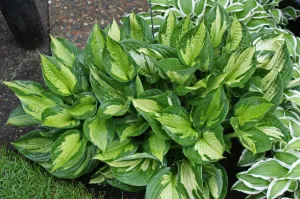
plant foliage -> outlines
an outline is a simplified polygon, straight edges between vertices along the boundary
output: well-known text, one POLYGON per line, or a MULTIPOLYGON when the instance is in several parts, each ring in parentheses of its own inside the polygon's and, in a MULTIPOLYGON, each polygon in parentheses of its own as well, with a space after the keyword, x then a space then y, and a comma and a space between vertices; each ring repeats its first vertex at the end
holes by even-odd
POLYGON ((16 141, 14 145, 24 156, 38 163, 55 176, 72 179, 97 170, 92 176, 91 183, 106 183, 126 191, 138 191, 146 189, 145 197, 149 199, 188 198, 224 199, 227 193, 228 186, 226 170, 217 162, 224 158, 231 147, 230 139, 237 138, 245 149, 238 165, 253 166, 245 173, 237 174, 240 180, 233 188, 249 194, 264 194, 267 189, 268 198, 274 198, 286 191, 296 189, 297 154, 289 151, 297 150, 297 136, 299 132, 299 93, 295 76, 293 70, 293 61, 283 34, 269 33, 251 34, 248 27, 240 22, 238 18, 229 14, 220 4, 216 4, 195 24, 187 13, 191 12, 188 1, 181 1, 180 8, 187 16, 179 20, 174 13, 170 11, 160 27, 157 39, 153 38, 148 25, 141 17, 133 13, 124 19, 121 28, 115 21, 104 30, 95 25, 89 37, 85 49, 81 51, 67 40, 52 37, 52 57, 41 55, 43 76, 47 87, 33 81, 16 81, 4 82, 20 99, 22 106, 13 111, 7 123, 19 126, 31 124, 38 124, 38 129, 30 132, 16 141), (257 161, 264 158, 264 153, 275 148, 278 153, 276 159, 257 161), (270 164, 278 169, 274 174, 271 169, 264 171, 265 164, 270 164), (292 157, 287 160, 279 160, 281 153, 288 153, 292 157))

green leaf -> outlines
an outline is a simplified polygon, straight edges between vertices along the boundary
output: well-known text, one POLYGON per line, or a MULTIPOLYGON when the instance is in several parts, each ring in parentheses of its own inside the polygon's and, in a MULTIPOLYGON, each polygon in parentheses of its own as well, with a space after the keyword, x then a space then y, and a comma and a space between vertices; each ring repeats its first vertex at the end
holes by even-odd
POLYGON ((238 127, 238 122, 237 118, 231 118, 230 122, 234 129, 236 134, 240 141, 242 145, 253 153, 255 153, 253 154, 265 152, 271 149, 272 145, 272 143, 268 135, 256 128, 252 128, 245 130, 240 130, 238 127))
POLYGON ((79 55, 79 49, 72 43, 65 39, 59 38, 57 38, 50 36, 51 38, 51 50, 53 55, 55 59, 59 60, 62 64, 70 68, 72 67, 77 55, 78 53, 79 55))
POLYGON ((115 19, 113 19, 113 21, 109 28, 107 35, 112 39, 118 42, 119 41, 121 40, 122 34, 120 29, 115 19))
POLYGON ((277 160, 282 165, 286 167, 286 168, 290 168, 292 165, 292 164, 296 162, 299 158, 297 155, 298 154, 293 154, 293 151, 289 152, 286 152, 276 151, 274 155, 275 160, 277 160))
POLYGON ((137 69, 136 65, 130 55, 120 44, 109 37, 107 37, 106 40, 106 47, 104 50, 103 55, 104 65, 106 70, 109 74, 112 77, 118 81, 123 82, 128 82, 132 80, 133 80, 137 73, 137 69))
POLYGON ((115 128, 114 121, 111 119, 100 119, 96 117, 88 119, 84 122, 83 129, 84 134, 89 141, 96 146, 103 152, 106 151, 106 150, 109 145, 113 140, 115 133, 115 128))
POLYGON ((205 11, 207 4, 207 0, 203 0, 201 1, 196 1, 195 4, 195 8, 194 13, 197 17, 198 15, 198 18, 201 18, 205 12, 205 11))
MULTIPOLYGON (((225 80, 225 84, 229 87, 237 87, 241 86, 247 82, 250 79, 254 72, 256 68, 255 49, 254 45, 245 49, 232 53, 229 58, 226 62, 226 64, 223 69, 222 68, 224 74, 225 72, 227 75, 225 80)), ((224 53, 224 56, 220 58, 222 62, 223 61, 223 57, 228 55, 224 53)))
POLYGON ((233 52, 233 51, 245 48, 251 45, 251 39, 247 29, 243 24, 239 22, 237 18, 234 18, 230 27, 228 33, 225 46, 223 47, 222 52, 225 53, 233 52))
POLYGON ((163 163, 164 157, 167 152, 168 152, 171 145, 171 142, 170 142, 166 140, 162 139, 152 132, 150 135, 150 136, 145 142, 143 146, 144 146, 145 151, 157 158, 161 163, 163 163))
POLYGON ((54 143, 59 136, 61 132, 59 131, 54 131, 56 130, 45 132, 47 131, 37 129, 29 132, 21 137, 16 141, 13 144, 19 152, 27 158, 34 161, 39 162, 46 162, 50 159, 50 155, 52 147, 53 147, 54 143))
POLYGON ((267 160, 258 162, 251 167, 246 173, 255 177, 260 177, 260 178, 268 180, 270 178, 276 178, 276 179, 284 177, 288 172, 288 169, 287 169, 281 165, 276 161, 271 159, 269 159, 267 160))
POLYGON ((76 127, 80 125, 80 121, 76 119, 69 114, 67 109, 59 106, 55 106, 57 107, 53 107, 45 109, 42 113, 42 122, 43 126, 59 128, 68 129, 76 127))
POLYGON ((299 150, 300 148, 300 138, 293 138, 292 140, 288 142, 288 143, 284 150, 286 151, 291 150, 299 150))
POLYGON ((203 192, 203 182, 202 169, 202 165, 198 165, 194 163, 187 160, 184 160, 177 163, 178 165, 178 189, 179 189, 181 193, 186 193, 184 194, 190 198, 202 198, 203 192))
POLYGON ((212 129, 216 127, 218 125, 224 120, 227 114, 229 107, 229 103, 227 99, 224 91, 223 88, 219 88, 213 95, 205 97, 199 101, 199 105, 195 111, 193 117, 193 121, 196 128, 200 129, 204 127, 208 129, 212 129))
POLYGON ((264 153, 259 153, 253 154, 250 150, 246 149, 244 149, 241 156, 240 156, 239 160, 237 164, 240 167, 246 167, 250 166, 259 161, 263 159, 264 159, 264 153))
POLYGON ((186 157, 192 161, 198 164, 203 164, 211 162, 215 162, 223 158, 223 154, 225 150, 224 142, 223 137, 223 129, 221 126, 217 126, 215 129, 207 130, 203 132, 196 142, 192 145, 183 147, 183 152, 186 157))
POLYGON ((102 53, 104 49, 105 45, 105 33, 99 28, 98 24, 95 24, 90 34, 86 45, 84 51, 83 56, 84 54, 84 61, 86 65, 91 66, 95 66, 102 71, 105 71, 102 57, 102 53))
POLYGON ((81 133, 77 130, 72 129, 72 130, 67 131, 58 138, 54 144, 51 151, 51 158, 53 161, 53 165, 52 172, 64 166, 78 151, 82 143, 81 137, 81 133))
POLYGON ((22 106, 18 106, 12 111, 6 123, 6 125, 19 126, 27 126, 36 124, 38 123, 34 121, 33 117, 32 117, 25 112, 22 106))
POLYGON ((171 39, 176 23, 176 18, 173 13, 174 12, 169 12, 167 17, 163 24, 161 26, 159 30, 158 39, 159 43, 167 46, 171 46, 170 41, 171 43, 171 39))
POLYGON ((191 92, 196 91, 202 88, 206 88, 208 87, 207 82, 208 84, 208 78, 207 78, 200 80, 192 86, 178 86, 175 90, 174 92, 179 96, 183 96, 191 92))
POLYGON ((270 183, 268 180, 264 180, 264 179, 258 177, 254 177, 250 175, 249 176, 246 172, 242 172, 237 174, 237 178, 243 182, 247 187, 258 190, 262 190, 260 191, 267 189, 270 183))
POLYGON ((99 152, 93 159, 97 159, 102 161, 105 162, 110 162, 114 160, 119 159, 126 156, 131 155, 135 153, 137 149, 137 144, 133 142, 129 139, 125 139, 125 140, 121 142, 117 140, 114 141, 110 143, 107 147, 106 151, 99 152))
POLYGON ((126 97, 125 93, 124 88, 128 84, 124 84, 117 81, 109 77, 103 73, 99 71, 93 70, 91 70, 90 76, 90 80, 94 94, 100 103, 104 103, 106 100, 114 98, 119 99, 126 101, 126 97))
POLYGON ((94 116, 97 110, 97 101, 95 97, 90 93, 82 93, 78 95, 78 99, 77 100, 71 107, 67 108, 67 112, 75 118, 78 119, 86 119, 90 118, 94 116))
POLYGON ((128 17, 124 19, 123 24, 123 28, 125 33, 130 39, 134 39, 147 42, 147 41, 151 41, 153 36, 152 36, 150 31, 149 26, 144 20, 144 19, 134 13, 131 13, 128 17))
POLYGON ((179 59, 175 58, 166 58, 159 61, 158 64, 161 68, 166 74, 171 81, 172 82, 177 84, 181 86, 184 86, 191 76, 197 69, 197 68, 187 66, 182 64, 179 59))
POLYGON ((204 22, 201 23, 201 24, 187 32, 181 39, 178 44, 177 51, 179 58, 184 65, 196 67, 202 70, 207 71, 209 68, 210 57, 211 51, 211 46, 208 32, 207 31, 204 22))
POLYGON ((34 94, 39 95, 43 93, 44 91, 44 89, 41 84, 38 83, 33 81, 29 81, 15 80, 16 81, 11 81, 7 82, 3 81, 3 83, 11 89, 17 96, 21 95, 34 94))
POLYGON ((221 6, 217 4, 205 15, 205 25, 206 25, 209 32, 210 33, 211 41, 213 48, 217 48, 221 43, 226 31, 227 30, 230 23, 229 15, 227 13, 225 9, 221 6))
POLYGON ((100 105, 97 115, 101 118, 109 118, 115 116, 121 116, 125 114, 128 110, 131 104, 131 102, 129 101, 125 102, 119 99, 109 99, 100 105))
POLYGON ((286 191, 287 191, 291 183, 291 181, 289 180, 276 180, 272 181, 268 189, 267 195, 267 199, 274 199, 281 195, 286 191))
POLYGON ((159 167, 157 160, 153 157, 148 154, 144 153, 138 153, 136 154, 127 156, 117 160, 108 163, 111 167, 112 172, 114 177, 120 181, 127 184, 134 186, 146 186, 152 176, 156 173, 159 167))
POLYGON ((128 115, 123 118, 115 120, 116 127, 116 131, 120 138, 120 140, 121 142, 128 138, 129 137, 133 137, 138 136, 142 134, 149 128, 149 124, 141 117, 139 117, 135 115, 128 115))
POLYGON ((133 106, 138 110, 147 113, 152 114, 156 116, 158 116, 162 113, 163 109, 157 101, 149 99, 132 99, 133 106))
POLYGON ((188 114, 184 108, 179 106, 170 106, 164 110, 161 116, 160 115, 157 119, 161 124, 163 128, 167 133, 173 140, 181 145, 186 146, 188 146, 194 144, 198 139, 198 131, 193 127, 188 114))
POLYGON ((191 15, 194 11, 195 5, 195 1, 191 0, 178 0, 178 6, 179 8, 181 13, 185 15, 191 15))
POLYGON ((159 198, 163 199, 176 198, 184 198, 184 197, 177 188, 176 184, 177 184, 178 179, 177 175, 173 174, 170 170, 170 168, 162 168, 150 179, 147 185, 145 198, 148 199, 159 198))
POLYGON ((297 161, 293 163, 290 169, 286 175, 285 177, 288 179, 299 180, 300 178, 300 173, 299 175, 300 169, 300 163, 299 158, 297 161))
POLYGON ((46 56, 41 55, 41 60, 43 76, 46 84, 53 92, 58 94, 62 96, 68 96, 72 95, 75 89, 76 83, 77 85, 77 80, 76 76, 70 68, 61 63, 56 61, 54 58, 46 56))
POLYGON ((28 95, 17 95, 17 96, 21 102, 24 110, 27 114, 31 116, 38 121, 41 121, 42 119, 42 114, 45 109, 54 107, 61 103, 61 102, 60 98, 59 100, 55 97, 53 95, 49 95, 45 96, 46 95, 40 95, 30 94, 28 95))
POLYGON ((242 181, 239 180, 232 186, 232 190, 239 191, 239 192, 243 192, 243 193, 252 195, 260 193, 262 191, 254 189, 249 187, 245 185, 242 181))
POLYGON ((242 99, 237 103, 236 103, 233 109, 234 113, 234 116, 238 122, 239 127, 243 129, 247 129, 252 127, 258 123, 260 119, 262 119, 272 106, 268 101, 263 98, 259 97, 249 97, 247 98, 242 99))
POLYGON ((191 17, 189 14, 188 16, 184 18, 176 25, 172 35, 171 37, 171 41, 170 43, 171 47, 172 47, 176 48, 178 45, 178 43, 184 34, 188 32, 191 29, 192 25, 191 17))

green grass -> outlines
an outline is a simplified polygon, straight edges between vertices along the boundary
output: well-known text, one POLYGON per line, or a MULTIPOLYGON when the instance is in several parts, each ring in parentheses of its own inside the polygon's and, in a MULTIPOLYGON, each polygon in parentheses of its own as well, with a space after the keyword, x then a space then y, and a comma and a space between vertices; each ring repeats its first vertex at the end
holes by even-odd
POLYGON ((88 192, 85 188, 83 184, 77 183, 70 181, 66 181, 60 180, 54 177, 49 174, 42 168, 36 165, 33 165, 26 160, 15 153, 6 149, 6 148, 0 146, 0 198, 3 199, 94 199, 93 194, 88 192))

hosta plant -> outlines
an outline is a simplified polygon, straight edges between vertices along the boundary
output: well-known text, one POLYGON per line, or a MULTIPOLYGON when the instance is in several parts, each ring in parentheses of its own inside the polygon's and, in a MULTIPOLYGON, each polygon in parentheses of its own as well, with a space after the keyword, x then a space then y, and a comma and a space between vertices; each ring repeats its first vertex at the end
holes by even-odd
MULTIPOLYGON (((4 82, 20 99, 22 106, 14 110, 7 123, 18 126, 36 124, 38 129, 28 133, 12 144, 26 157, 40 164, 55 176, 73 179, 88 173, 92 173, 90 183, 104 183, 128 191, 146 190, 145 197, 149 199, 189 198, 222 199, 226 197, 228 186, 226 170, 217 162, 226 157, 226 152, 230 152, 231 139, 236 139, 253 155, 257 156, 270 150, 278 144, 290 141, 290 130, 275 111, 293 97, 291 93, 284 93, 292 78, 293 64, 282 34, 251 35, 246 26, 234 17, 230 17, 222 6, 217 4, 204 17, 198 25, 194 24, 189 16, 185 17, 179 22, 171 11, 160 28, 157 40, 153 38, 148 25, 142 18, 134 14, 128 15, 121 28, 115 21, 104 30, 95 25, 89 37, 85 49, 81 51, 67 40, 52 37, 51 46, 53 57, 41 55, 42 71, 47 88, 38 83, 30 81, 16 81, 4 82)), ((297 123, 299 118, 294 118, 297 123)))

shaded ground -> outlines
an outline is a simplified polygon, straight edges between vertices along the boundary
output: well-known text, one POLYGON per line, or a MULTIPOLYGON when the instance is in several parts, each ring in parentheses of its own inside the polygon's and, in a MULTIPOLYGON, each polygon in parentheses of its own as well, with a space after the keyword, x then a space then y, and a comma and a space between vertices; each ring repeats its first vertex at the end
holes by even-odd
MULTIPOLYGON (((49 46, 47 42, 43 47, 33 51, 26 51, 19 48, 16 44, 0 12, 0 77, 0 81, 18 80, 32 80, 42 82, 42 78, 41 73, 39 62, 39 57, 38 53, 42 53, 49 54, 49 46)), ((11 91, 0 82, 0 145, 7 144, 17 139, 20 135, 24 134, 29 130, 26 128, 17 128, 5 125, 7 119, 10 113, 19 103, 18 99, 15 97, 11 91)), ((48 31, 48 10, 47 1, 43 0, 36 0, 37 5, 43 21, 45 27, 48 31)))

